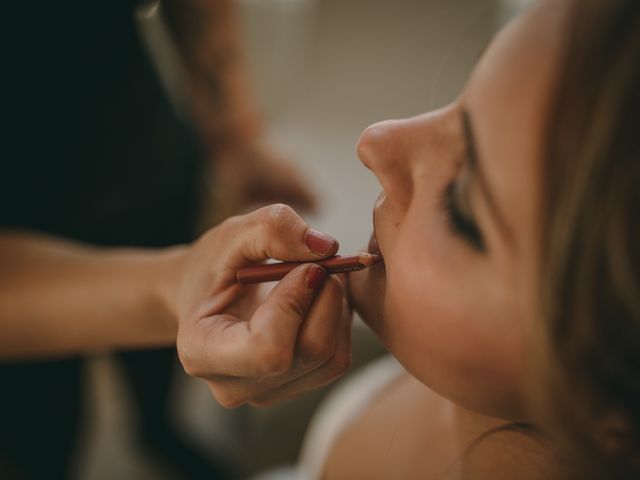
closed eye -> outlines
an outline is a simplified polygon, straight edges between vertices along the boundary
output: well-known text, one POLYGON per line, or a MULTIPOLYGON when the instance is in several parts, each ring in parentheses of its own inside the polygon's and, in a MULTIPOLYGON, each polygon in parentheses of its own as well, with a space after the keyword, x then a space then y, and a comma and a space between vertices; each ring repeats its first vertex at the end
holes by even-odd
POLYGON ((474 221, 463 214, 458 205, 456 195, 456 182, 452 181, 446 187, 442 196, 442 204, 448 220, 448 224, 452 232, 462 238, 477 251, 482 252, 486 252, 486 246, 482 234, 474 221))

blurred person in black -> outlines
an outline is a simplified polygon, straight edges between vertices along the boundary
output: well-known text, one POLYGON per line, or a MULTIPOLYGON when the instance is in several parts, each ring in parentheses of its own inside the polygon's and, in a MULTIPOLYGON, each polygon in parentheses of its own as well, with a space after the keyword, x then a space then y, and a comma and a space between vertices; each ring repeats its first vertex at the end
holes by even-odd
MULTIPOLYGON (((12 2, 4 6, 3 109, 5 124, 0 179, 0 227, 44 232, 100 246, 131 246, 160 247, 194 240, 206 207, 207 189, 205 179, 217 171, 219 181, 231 186, 238 205, 252 201, 285 200, 308 208, 314 201, 297 173, 262 145, 259 118, 246 94, 230 2, 170 2, 165 5, 171 29, 184 57, 190 80, 190 122, 181 121, 172 108, 145 51, 134 21, 135 1, 85 2, 70 0, 66 2, 12 2), (266 171, 272 173, 257 183, 256 178, 266 171)), ((1 478, 68 478, 71 473, 74 448, 83 413, 82 389, 83 359, 73 358, 53 361, 0 364, 0 467, 4 472, 1 478)), ((169 393, 176 364, 175 348, 117 353, 137 408, 139 436, 149 452, 183 478, 226 478, 224 466, 206 457, 182 440, 169 421, 169 393)))

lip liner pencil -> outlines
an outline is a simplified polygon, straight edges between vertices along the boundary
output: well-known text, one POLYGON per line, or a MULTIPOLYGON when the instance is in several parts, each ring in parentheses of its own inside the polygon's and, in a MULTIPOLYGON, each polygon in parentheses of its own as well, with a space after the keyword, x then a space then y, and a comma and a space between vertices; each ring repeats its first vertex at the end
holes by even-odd
POLYGON ((382 257, 376 254, 362 253, 343 256, 337 255, 328 259, 316 262, 285 262, 259 265, 245 268, 238 270, 237 275, 238 282, 243 285, 276 281, 281 279, 296 267, 304 263, 315 263, 321 266, 330 274, 341 273, 361 270, 371 266, 381 261, 382 257))

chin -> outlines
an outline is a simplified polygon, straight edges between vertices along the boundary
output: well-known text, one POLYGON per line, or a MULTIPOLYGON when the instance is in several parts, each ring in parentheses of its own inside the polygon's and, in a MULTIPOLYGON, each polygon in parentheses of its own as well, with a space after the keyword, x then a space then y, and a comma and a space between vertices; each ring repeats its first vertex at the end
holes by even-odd
POLYGON ((350 273, 349 278, 349 285, 350 299, 354 309, 362 319, 380 337, 382 332, 383 323, 384 302, 386 290, 386 273, 384 265, 382 263, 357 272, 350 273))

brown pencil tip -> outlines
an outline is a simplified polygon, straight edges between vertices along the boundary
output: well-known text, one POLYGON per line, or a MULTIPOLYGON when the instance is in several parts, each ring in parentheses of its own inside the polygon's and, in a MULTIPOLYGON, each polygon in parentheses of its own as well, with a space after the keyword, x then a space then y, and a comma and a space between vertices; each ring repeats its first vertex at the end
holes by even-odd
POLYGON ((382 261, 382 256, 378 254, 362 253, 358 255, 359 263, 360 263, 366 267, 369 267, 382 261))

